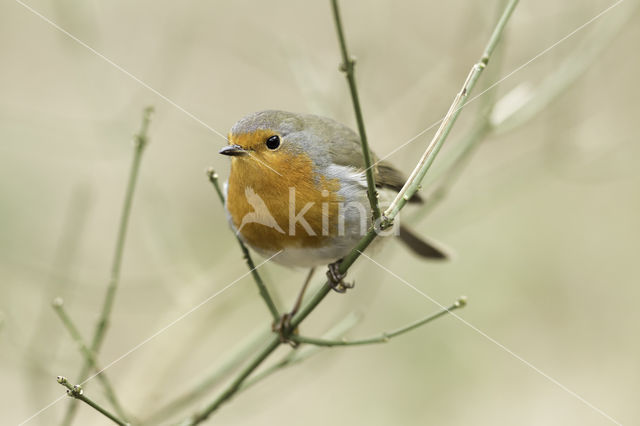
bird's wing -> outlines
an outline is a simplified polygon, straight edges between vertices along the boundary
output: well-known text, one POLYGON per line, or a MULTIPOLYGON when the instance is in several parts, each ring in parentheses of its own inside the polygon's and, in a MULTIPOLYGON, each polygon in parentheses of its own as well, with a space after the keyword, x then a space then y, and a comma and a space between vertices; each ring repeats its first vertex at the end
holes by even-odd
MULTIPOLYGON (((358 134, 349 128, 336 122, 332 127, 334 140, 342 140, 344 143, 334 144, 329 144, 329 155, 334 164, 353 167, 357 170, 365 171, 365 164, 360 141, 358 134)), ((402 188, 406 181, 404 174, 397 169, 390 163, 386 161, 380 161, 375 153, 371 152, 374 174, 377 186, 391 189, 397 192, 402 188)), ((422 202, 421 197, 417 194, 412 197, 411 202, 422 202)))

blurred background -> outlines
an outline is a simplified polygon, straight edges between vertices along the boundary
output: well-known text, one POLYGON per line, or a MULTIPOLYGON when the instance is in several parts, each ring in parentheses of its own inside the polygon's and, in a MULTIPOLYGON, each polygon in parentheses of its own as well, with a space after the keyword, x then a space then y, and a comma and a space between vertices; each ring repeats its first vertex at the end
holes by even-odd
MULTIPOLYGON (((224 134, 242 115, 266 108, 323 114, 355 126, 346 80, 338 71, 339 53, 329 1, 220 1, 214 2, 29 0, 28 5, 122 68, 126 73, 50 25, 17 1, 0 4, 0 218, 0 404, 4 424, 20 423, 64 393, 54 376, 65 375, 73 382, 83 359, 50 305, 58 295, 85 338, 89 341, 104 297, 132 152, 132 135, 138 131, 144 106, 155 106, 132 212, 119 290, 100 362, 110 363, 246 272, 246 266, 204 170, 212 165, 224 179, 230 163, 216 153, 226 142, 196 119, 224 134), (177 104, 178 108, 136 81, 136 77, 177 104)), ((638 87, 640 27, 635 3, 626 0, 483 95, 504 98, 495 114, 512 111, 537 93, 556 90, 545 82, 569 62, 560 96, 539 108, 541 112, 485 139, 444 199, 428 214, 408 212, 415 228, 454 249, 456 259, 444 264, 422 263, 392 241, 374 255, 376 260, 445 306, 465 294, 470 304, 458 315, 622 424, 640 424, 640 342, 640 285, 640 167, 638 87)), ((222 408, 208 423, 231 425, 389 425, 605 425, 613 422, 459 320, 450 315, 383 345, 326 350, 251 387, 222 408)), ((351 52, 358 58, 356 72, 371 147, 382 157, 443 117, 471 66, 479 57, 497 18, 498 2, 448 1, 342 1, 342 15, 351 52)), ((127 410, 142 418, 199 382, 243 342, 269 327, 270 316, 248 276, 106 370, 127 410)), ((358 285, 345 295, 331 294, 303 325, 304 335, 319 335, 354 311, 363 316, 346 337, 367 337, 423 317, 439 307, 364 258, 349 273, 358 285)), ((503 45, 477 87, 476 95, 614 4, 613 0, 544 1, 520 3, 508 25, 503 45)), ((290 305, 306 273, 269 264, 260 269, 283 308, 290 305)), ((456 152, 477 118, 482 96, 464 110, 433 172, 456 152)), ((434 133, 435 127, 388 158, 408 173, 434 133)), ((28 425, 58 425, 70 401, 65 398, 29 421, 28 425)), ((181 419, 214 397, 217 387, 159 424, 181 419)), ((106 425, 109 421, 82 404, 75 424, 106 425)), ((95 379, 86 385, 86 394, 109 406, 95 379)), ((283 347, 271 361, 287 353, 283 347)))

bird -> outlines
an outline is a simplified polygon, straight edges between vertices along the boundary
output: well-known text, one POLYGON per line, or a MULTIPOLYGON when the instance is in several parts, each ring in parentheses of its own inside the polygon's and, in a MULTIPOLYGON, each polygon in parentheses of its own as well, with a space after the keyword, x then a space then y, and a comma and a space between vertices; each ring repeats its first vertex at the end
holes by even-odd
MULTIPOLYGON (((233 125, 228 135, 228 143, 218 153, 231 157, 230 172, 225 187, 225 206, 230 226, 245 244, 264 257, 273 257, 273 261, 286 266, 312 268, 290 315, 295 313, 314 268, 321 265, 329 265, 329 278, 335 291, 344 292, 349 287, 337 271, 340 260, 350 252, 371 226, 373 222, 367 191, 366 167, 359 135, 347 126, 333 119, 316 115, 274 110, 265 110, 246 115, 233 125)), ((393 232, 414 253, 424 258, 440 260, 448 258, 446 252, 435 243, 423 239, 404 225, 394 227, 393 232)), ((405 176, 394 166, 371 153, 373 164, 372 169, 378 189, 398 192, 406 182, 405 176)), ((417 193, 409 202, 422 203, 422 199, 417 193)))

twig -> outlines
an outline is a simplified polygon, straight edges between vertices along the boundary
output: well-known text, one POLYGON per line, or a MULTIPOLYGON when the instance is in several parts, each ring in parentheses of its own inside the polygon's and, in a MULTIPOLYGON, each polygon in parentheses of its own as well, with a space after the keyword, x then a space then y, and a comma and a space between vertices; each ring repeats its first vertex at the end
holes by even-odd
MULTIPOLYGON (((493 129, 491 121, 491 116, 494 110, 497 91, 488 89, 497 78, 502 64, 500 51, 504 49, 505 42, 503 37, 502 42, 493 54, 492 65, 486 72, 485 87, 488 87, 480 98, 476 121, 469 133, 457 145, 457 150, 447 157, 441 159, 441 168, 425 178, 424 185, 428 187, 430 182, 439 182, 436 187, 426 198, 426 202, 423 208, 416 212, 416 216, 424 216, 431 212, 446 196, 450 189, 455 183, 470 160, 475 150, 483 139, 490 134, 493 129)), ((507 0, 501 0, 498 5, 498 19, 504 8, 507 0)))
MULTIPOLYGON (((255 282, 259 290, 260 294, 268 308, 275 322, 278 321, 280 317, 278 310, 268 290, 256 268, 248 249, 238 235, 236 233, 236 238, 241 249, 245 260, 255 282)), ((223 207, 225 206, 225 197, 219 185, 217 173, 210 167, 207 171, 207 175, 210 181, 213 185, 219 197, 223 207)))
POLYGON ((190 390, 178 396, 161 407, 151 414, 141 423, 150 425, 157 424, 159 421, 167 418, 204 395, 236 368, 250 355, 254 353, 264 340, 273 333, 270 328, 248 338, 247 341, 242 343, 239 348, 233 350, 220 364, 214 371, 208 374, 190 390))
MULTIPOLYGON (((449 119, 445 119, 435 137, 427 149, 417 168, 418 172, 414 174, 403 190, 408 199, 417 190, 428 168, 440 149, 433 150, 434 140, 439 146, 443 143, 452 127, 459 111, 460 101, 465 99, 473 88, 482 70, 486 65, 516 5, 519 0, 511 0, 505 10, 496 26, 479 64, 474 65, 472 71, 466 81, 462 91, 456 98, 448 113, 449 119), (454 120, 450 119, 453 114, 454 120)), ((205 420, 240 389, 241 385, 252 373, 280 344, 280 336, 272 336, 261 351, 254 356, 231 383, 209 404, 182 423, 183 426, 194 426, 205 420)), ((306 302, 291 320, 291 330, 295 329, 317 306, 331 290, 330 284, 327 280, 324 285, 306 302)), ((376 237, 379 229, 372 227, 356 246, 340 263, 339 272, 344 275, 360 255, 376 237)), ((400 199, 396 198, 395 206, 389 213, 385 221, 387 225, 404 206, 406 202, 401 194, 400 199)))
POLYGON ((279 336, 272 336, 265 347, 241 370, 236 378, 209 404, 202 410, 191 416, 180 424, 183 426, 194 426, 204 421, 219 407, 236 393, 245 379, 277 348, 281 343, 279 336))
POLYGON ((460 297, 450 306, 413 323, 390 332, 386 332, 374 337, 350 341, 346 340, 333 340, 313 338, 296 335, 292 335, 288 338, 296 342, 326 347, 343 346, 356 346, 383 343, 387 343, 390 339, 410 331, 447 314, 452 311, 466 306, 466 298, 460 297))
MULTIPOLYGON (((282 343, 279 336, 271 337, 269 341, 262 351, 245 367, 231 384, 208 406, 179 424, 182 426, 193 426, 202 422, 223 403, 230 398, 241 389, 245 389, 281 368, 301 361, 307 357, 312 355, 316 351, 309 351, 296 356, 297 350, 293 349, 283 360, 256 376, 249 382, 245 383, 245 379, 282 343)), ((334 329, 333 333, 345 332, 355 324, 357 318, 353 316, 348 316, 338 327, 334 329)))
MULTIPOLYGON (((293 349, 280 361, 273 365, 256 374, 242 384, 238 392, 243 391, 263 380, 272 374, 285 368, 290 367, 303 361, 315 355, 324 349, 322 346, 309 345, 304 347, 293 349)), ((327 340, 334 340, 341 337, 355 326, 362 317, 355 313, 351 313, 335 325, 321 337, 327 340)))
POLYGON ((465 136, 460 144, 461 149, 456 153, 452 154, 452 158, 448 162, 442 169, 442 174, 437 178, 440 182, 428 195, 424 206, 412 216, 412 221, 418 217, 422 217, 427 215, 444 199, 451 188, 456 182, 475 150, 479 146, 479 142, 491 133, 491 123, 488 119, 482 119, 476 123, 469 133, 465 136))
POLYGON ((128 422, 128 417, 118 400, 114 389, 106 375, 99 366, 94 353, 90 349, 86 344, 79 331, 64 308, 64 303, 62 299, 58 297, 52 303, 53 308, 61 320, 63 324, 82 353, 85 359, 89 361, 91 368, 97 372, 97 377, 103 386, 107 398, 118 415, 128 422))
POLYGON ((345 74, 348 82, 360 137, 365 165, 367 184, 367 194, 373 214, 374 221, 380 220, 381 215, 375 181, 374 172, 372 165, 371 153, 369 147, 365 129, 364 121, 358 95, 354 71, 355 65, 355 59, 349 55, 346 44, 346 40, 343 29, 337 0, 331 2, 336 29, 341 49, 342 61, 340 68, 345 74))
POLYGON ((391 204, 384 213, 384 220, 380 227, 384 228, 389 226, 397 214, 408 201, 420 188, 421 183, 452 128, 469 95, 487 64, 517 4, 519 0, 511 0, 507 5, 492 34, 479 62, 472 67, 461 90, 456 96, 449 110, 420 160, 403 187, 391 204))
POLYGON ((582 48, 577 48, 557 67, 555 72, 544 79, 532 92, 532 96, 524 103, 518 106, 502 117, 492 117, 492 124, 496 134, 501 134, 512 130, 529 121, 542 111, 562 93, 566 90, 586 72, 595 61, 601 58, 602 53, 621 32, 640 9, 637 2, 635 8, 626 13, 622 13, 615 19, 611 18, 602 30, 593 32, 583 40, 582 48))
MULTIPOLYGON (((44 298, 44 303, 48 303, 56 295, 65 293, 70 295, 74 294, 73 275, 73 268, 85 230, 91 204, 90 189, 86 183, 74 184, 65 212, 60 234, 55 248, 50 270, 54 272, 49 276, 49 282, 42 286, 42 294, 44 298)), ((30 396, 29 401, 39 405, 43 395, 48 390, 41 381, 46 378, 47 384, 50 379, 51 373, 39 374, 49 369, 37 364, 55 365, 55 361, 59 355, 61 339, 52 332, 52 327, 58 325, 51 321, 51 311, 43 306, 37 309, 37 316, 34 320, 35 327, 30 339, 28 352, 34 356, 28 358, 33 364, 29 371, 30 396)), ((34 407, 34 411, 41 407, 34 407)))
MULTIPOLYGON (((143 112, 143 118, 140 131, 134 138, 134 155, 131 166, 119 226, 110 277, 100 316, 96 324, 90 348, 92 353, 98 354, 106 333, 118 286, 126 236, 131 207, 142 155, 148 141, 147 133, 153 108, 148 106, 143 112)), ((86 359, 78 375, 80 383, 87 379, 91 367, 90 361, 86 359)), ((70 404, 63 420, 64 425, 71 424, 78 404, 70 404)))
MULTIPOLYGON (((472 129, 459 144, 460 149, 448 157, 438 173, 430 176, 429 182, 441 181, 427 198, 424 208, 420 209, 415 216, 422 216, 429 213, 446 195, 457 179, 474 150, 484 138, 508 132, 527 123, 542 111, 581 77, 600 56, 602 52, 616 37, 640 8, 638 4, 630 13, 620 15, 618 19, 610 20, 602 30, 593 32, 583 42, 584 48, 575 49, 561 64, 534 89, 527 89, 527 83, 522 84, 495 103, 496 90, 490 90, 496 84, 492 82, 481 98, 483 104, 480 108, 481 116, 472 129), (507 112, 493 108, 517 90, 526 92, 519 104, 515 105, 507 112)), ((494 76, 498 68, 492 66, 494 76)), ((487 80, 493 81, 494 77, 487 80)))
POLYGON ((124 204, 122 209, 111 273, 106 295, 101 316, 98 322, 92 344, 92 348, 96 353, 100 347, 107 329, 110 315, 115 299, 115 295, 118 287, 124 247, 134 193, 142 155, 148 141, 147 134, 150 121, 150 116, 154 109, 149 107, 144 110, 142 126, 140 132, 134 137, 134 155, 126 191, 124 204))
POLYGON ((85 403, 111 420, 115 423, 121 426, 129 426, 129 423, 125 422, 121 420, 115 415, 111 413, 107 410, 86 396, 84 394, 83 388, 79 385, 71 385, 66 378, 62 376, 58 376, 57 379, 58 383, 66 387, 67 389, 67 394, 72 397, 85 403))

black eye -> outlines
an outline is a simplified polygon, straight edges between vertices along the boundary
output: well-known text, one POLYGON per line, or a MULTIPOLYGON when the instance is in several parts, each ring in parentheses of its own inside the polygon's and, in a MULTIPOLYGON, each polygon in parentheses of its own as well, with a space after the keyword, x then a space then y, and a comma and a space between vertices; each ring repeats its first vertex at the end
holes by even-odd
POLYGON ((273 135, 266 140, 266 145, 268 149, 273 150, 277 149, 280 145, 281 141, 279 136, 277 135, 273 135))

